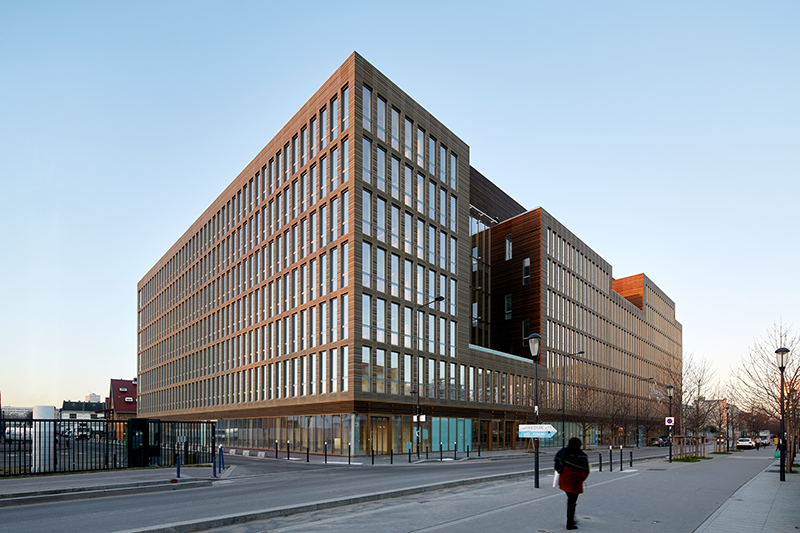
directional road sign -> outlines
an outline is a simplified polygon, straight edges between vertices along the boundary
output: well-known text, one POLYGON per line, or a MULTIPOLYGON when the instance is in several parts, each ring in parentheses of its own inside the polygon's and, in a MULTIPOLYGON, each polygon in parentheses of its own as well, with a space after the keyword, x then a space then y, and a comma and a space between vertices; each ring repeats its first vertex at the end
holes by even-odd
POLYGON ((519 427, 519 438, 532 438, 547 439, 553 437, 557 432, 556 428, 549 424, 521 424, 519 427))

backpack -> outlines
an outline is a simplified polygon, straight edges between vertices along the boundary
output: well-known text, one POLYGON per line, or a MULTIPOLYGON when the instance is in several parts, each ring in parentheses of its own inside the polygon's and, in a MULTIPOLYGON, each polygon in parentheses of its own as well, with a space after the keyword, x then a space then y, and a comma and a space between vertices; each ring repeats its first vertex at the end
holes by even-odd
POLYGON ((554 464, 555 471, 559 473, 559 474, 563 473, 563 460, 564 448, 557 453, 555 457, 554 464))

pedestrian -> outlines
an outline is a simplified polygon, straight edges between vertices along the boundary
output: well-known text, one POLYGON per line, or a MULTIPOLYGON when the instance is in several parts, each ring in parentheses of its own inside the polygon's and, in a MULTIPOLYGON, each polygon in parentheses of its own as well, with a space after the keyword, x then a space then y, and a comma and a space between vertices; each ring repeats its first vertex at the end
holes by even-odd
POLYGON ((555 460, 555 470, 560 473, 559 486, 567 495, 567 530, 578 530, 575 518, 576 505, 579 494, 583 493, 583 483, 589 474, 588 456, 581 450, 582 442, 580 438, 574 437, 569 440, 567 447, 560 450, 557 454, 555 460))
POLYGON ((759 451, 760 447, 760 440, 756 439, 755 442, 755 446, 757 451, 759 451))

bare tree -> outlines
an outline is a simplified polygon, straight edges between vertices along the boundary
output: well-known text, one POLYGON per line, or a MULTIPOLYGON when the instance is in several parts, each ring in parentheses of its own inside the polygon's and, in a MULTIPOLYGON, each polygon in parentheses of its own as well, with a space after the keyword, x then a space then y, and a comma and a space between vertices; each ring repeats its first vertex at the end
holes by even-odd
POLYGON ((683 359, 683 400, 690 406, 686 409, 681 409, 685 418, 684 427, 691 430, 693 434, 704 438, 711 415, 715 408, 715 402, 707 401, 707 397, 713 392, 712 387, 715 373, 709 361, 693 354, 690 354, 683 359))
MULTIPOLYGON (((779 348, 784 347, 790 350, 790 360, 784 371, 785 382, 784 386, 785 426, 787 441, 787 468, 791 473, 795 446, 798 436, 798 391, 800 387, 800 353, 800 336, 792 328, 781 323, 777 323, 761 338, 756 338, 735 375, 738 387, 751 412, 761 412, 768 418, 780 419, 780 371, 777 366, 775 351, 779 348)), ((755 418, 751 416, 751 422, 755 425, 755 418)))

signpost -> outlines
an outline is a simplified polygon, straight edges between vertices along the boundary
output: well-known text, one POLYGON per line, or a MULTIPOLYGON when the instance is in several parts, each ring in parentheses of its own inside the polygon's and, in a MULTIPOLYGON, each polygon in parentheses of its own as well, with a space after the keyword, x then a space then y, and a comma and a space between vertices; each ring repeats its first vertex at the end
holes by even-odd
POLYGON ((674 426, 675 421, 674 417, 666 417, 665 421, 665 425, 668 426, 674 426))
POLYGON ((548 439, 553 437, 557 432, 556 428, 549 424, 520 424, 518 434, 519 438, 525 438, 548 439))

